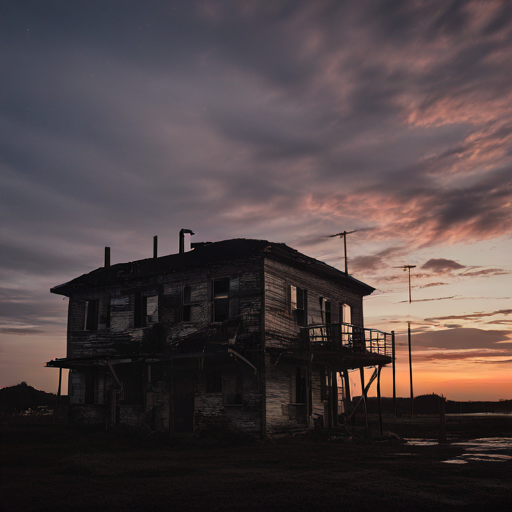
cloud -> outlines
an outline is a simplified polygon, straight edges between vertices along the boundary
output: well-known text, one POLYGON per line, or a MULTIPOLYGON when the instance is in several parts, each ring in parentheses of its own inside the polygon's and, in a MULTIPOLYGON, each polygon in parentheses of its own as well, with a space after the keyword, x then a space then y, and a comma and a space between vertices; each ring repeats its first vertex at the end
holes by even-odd
POLYGON ((499 310, 491 312, 480 312, 471 314, 446 316, 430 318, 425 319, 425 321, 456 320, 462 319, 469 320, 467 319, 476 320, 483 318, 498 315, 512 315, 512 309, 502 309, 504 310, 499 310))
POLYGON ((495 268, 489 269, 484 269, 473 271, 466 271, 459 275, 466 277, 477 277, 482 276, 489 277, 487 276, 506 275, 512 273, 512 272, 508 270, 495 268))
POLYGON ((434 283, 428 283, 424 285, 421 285, 420 288, 427 288, 446 285, 448 284, 444 282, 436 282, 434 283))
POLYGON ((441 258, 431 259, 424 263, 421 268, 427 270, 431 270, 436 273, 450 273, 455 270, 459 270, 467 267, 458 263, 452 260, 441 258))
POLYGON ((413 345, 417 347, 431 348, 451 350, 482 349, 492 349, 496 350, 500 349, 499 343, 504 342, 511 343, 510 335, 510 331, 500 330, 502 331, 495 330, 489 331, 473 328, 454 328, 420 333, 413 336, 413 345))

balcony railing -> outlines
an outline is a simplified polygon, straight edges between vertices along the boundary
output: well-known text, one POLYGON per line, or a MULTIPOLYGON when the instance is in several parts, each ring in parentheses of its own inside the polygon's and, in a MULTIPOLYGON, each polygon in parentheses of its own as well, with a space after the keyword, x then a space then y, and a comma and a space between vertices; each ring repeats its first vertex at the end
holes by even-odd
POLYGON ((336 324, 318 324, 301 327, 301 333, 305 344, 313 350, 326 351, 338 351, 341 349, 350 349, 355 352, 367 352, 392 357, 392 334, 375 329, 367 329, 356 325, 345 323, 338 323, 336 324))

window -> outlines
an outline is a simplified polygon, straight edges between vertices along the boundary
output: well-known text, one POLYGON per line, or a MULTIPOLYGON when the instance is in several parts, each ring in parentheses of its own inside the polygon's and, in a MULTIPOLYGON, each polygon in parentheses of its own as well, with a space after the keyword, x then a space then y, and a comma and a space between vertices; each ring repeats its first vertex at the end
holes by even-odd
POLYGON ((98 298, 93 300, 85 301, 85 313, 84 330, 90 331, 94 331, 98 330, 98 324, 99 302, 98 298))
POLYGON ((340 310, 341 308, 341 316, 343 325, 342 326, 342 340, 345 344, 351 341, 352 327, 351 325, 345 325, 347 324, 351 324, 351 307, 346 304, 342 304, 340 310))
POLYGON ((145 327, 149 324, 158 322, 158 296, 142 296, 141 292, 135 292, 134 303, 134 328, 145 327))
POLYGON ((190 285, 186 285, 183 289, 182 310, 182 321, 187 321, 187 322, 191 320, 191 311, 192 307, 191 302, 191 289, 190 285))
POLYGON ((239 406, 243 405, 243 380, 241 376, 235 376, 224 376, 222 383, 223 401, 224 405, 233 406, 239 406))
POLYGON ((297 368, 296 372, 295 381, 295 403, 300 404, 306 404, 307 400, 306 374, 306 370, 303 368, 297 368))
POLYGON ((229 301, 230 279, 228 278, 213 279, 213 322, 223 322, 229 318, 229 301))
POLYGON ((207 375, 206 390, 207 393, 222 392, 223 388, 222 377, 219 373, 212 373, 207 375))
POLYGON ((321 297, 320 300, 321 309, 322 317, 322 322, 326 324, 331 324, 332 322, 332 316, 331 301, 328 299, 321 297))
POLYGON ((291 312, 297 325, 302 326, 307 325, 307 290, 297 287, 293 285, 290 285, 290 300, 291 312))

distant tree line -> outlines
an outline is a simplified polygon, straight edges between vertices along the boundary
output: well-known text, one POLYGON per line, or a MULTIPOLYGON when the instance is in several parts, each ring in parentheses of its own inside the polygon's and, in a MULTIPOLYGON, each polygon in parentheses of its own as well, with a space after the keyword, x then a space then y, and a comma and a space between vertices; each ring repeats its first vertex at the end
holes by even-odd
MULTIPOLYGON (((457 413, 479 413, 502 412, 512 412, 512 400, 504 400, 496 402, 492 401, 466 401, 468 402, 447 400, 446 403, 446 413, 452 414, 457 413)), ((414 398, 414 410, 415 414, 439 414, 439 407, 440 395, 434 394, 420 395, 414 398)), ((397 398, 397 415, 409 415, 411 410, 411 405, 410 398, 397 398)), ((382 412, 388 414, 393 414, 393 398, 383 397, 381 403, 382 412)), ((374 414, 378 413, 378 401, 376 397, 368 397, 367 402, 367 406, 369 414, 374 414)), ((352 402, 356 403, 360 397, 354 397, 352 402)))
POLYGON ((0 389, 0 414, 3 416, 9 416, 30 409, 34 411, 40 406, 44 406, 53 408, 56 403, 56 394, 49 393, 36 389, 25 382, 21 382, 20 384, 0 389))

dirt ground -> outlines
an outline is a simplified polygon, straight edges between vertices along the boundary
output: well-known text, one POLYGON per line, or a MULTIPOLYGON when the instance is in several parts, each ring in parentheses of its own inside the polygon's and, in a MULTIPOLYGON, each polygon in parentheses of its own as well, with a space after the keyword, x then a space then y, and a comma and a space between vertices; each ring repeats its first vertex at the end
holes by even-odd
MULTIPOLYGON (((356 427, 350 434, 345 430, 284 438, 263 442, 228 436, 213 438, 146 438, 129 433, 95 431, 45 425, 3 425, 1 443, 1 511, 97 511, 166 510, 177 511, 200 510, 216 511, 249 510, 311 511, 322 510, 452 510, 484 511, 512 510, 512 459, 496 462, 472 461, 466 464, 447 464, 443 462, 463 453, 464 448, 452 442, 481 437, 512 437, 512 418, 448 419, 448 445, 410 446, 390 436, 379 438, 374 419, 371 425, 373 436, 356 427)), ((434 418, 387 420, 383 428, 409 438, 429 437, 437 440, 438 419, 434 418)))

